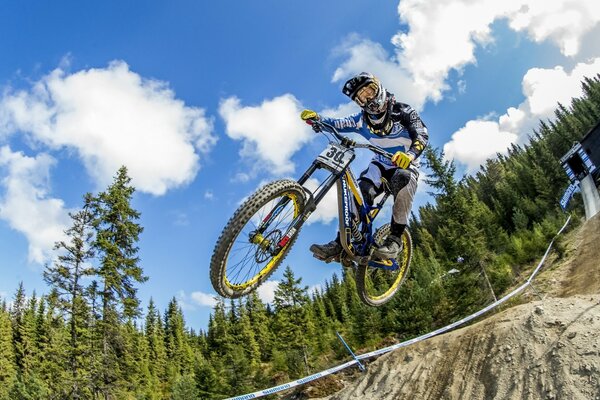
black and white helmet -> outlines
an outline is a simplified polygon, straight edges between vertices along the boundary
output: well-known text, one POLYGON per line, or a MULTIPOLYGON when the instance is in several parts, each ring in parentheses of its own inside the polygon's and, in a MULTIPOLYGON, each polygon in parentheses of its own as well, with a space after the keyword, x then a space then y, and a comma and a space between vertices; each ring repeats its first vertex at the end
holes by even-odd
POLYGON ((343 87, 342 92, 349 97, 368 113, 373 114, 379 114, 386 111, 387 92, 378 79, 370 73, 363 72, 348 80, 343 87))

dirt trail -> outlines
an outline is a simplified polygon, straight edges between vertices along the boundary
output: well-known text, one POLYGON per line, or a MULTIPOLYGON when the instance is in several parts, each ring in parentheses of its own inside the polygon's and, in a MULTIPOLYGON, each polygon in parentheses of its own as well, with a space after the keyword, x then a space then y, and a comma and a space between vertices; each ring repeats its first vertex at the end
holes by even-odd
POLYGON ((431 399, 539 399, 600 400, 600 214, 566 236, 566 256, 559 260, 550 260, 537 284, 544 298, 504 310, 478 323, 385 355, 369 364, 367 373, 354 375, 352 382, 342 381, 344 388, 335 394, 322 399, 333 400, 360 399, 368 400, 431 399))
POLYGON ((560 268, 565 272, 559 276, 565 277, 560 282, 560 290, 557 294, 562 297, 566 297, 578 294, 589 294, 600 293, 600 213, 586 223, 576 234, 576 238, 572 246, 572 257, 566 257, 565 266, 560 268))

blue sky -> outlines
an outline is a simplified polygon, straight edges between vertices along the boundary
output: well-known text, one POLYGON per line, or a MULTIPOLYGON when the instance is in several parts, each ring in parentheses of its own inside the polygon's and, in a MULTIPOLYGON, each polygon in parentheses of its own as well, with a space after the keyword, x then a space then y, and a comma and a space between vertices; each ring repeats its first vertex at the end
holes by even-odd
MULTIPOLYGON (((41 278, 44 263, 52 262, 52 246, 69 223, 67 212, 81 207, 83 194, 104 189, 120 165, 127 165, 137 190, 132 205, 142 213, 143 233, 139 244, 141 264, 150 280, 138 290, 145 305, 151 295, 163 310, 174 295, 182 305, 190 327, 205 329, 213 294, 207 270, 214 244, 223 226, 244 197, 266 182, 283 177, 298 177, 327 142, 299 121, 299 111, 309 107, 325 115, 342 116, 358 110, 340 91, 343 82, 357 72, 371 71, 399 98, 418 109, 429 129, 432 146, 442 147, 463 174, 475 171, 480 163, 514 143, 524 143, 539 119, 550 118, 556 102, 580 95, 580 77, 600 73, 600 6, 597 1, 481 0, 374 2, 365 0, 284 2, 280 1, 204 1, 134 2, 21 1, 4 3, 0 16, 0 296, 10 299, 21 280, 29 291, 48 292, 41 278)), ((309 221, 286 262, 309 287, 321 285, 341 267, 312 260, 307 249, 311 243, 327 241, 335 234, 335 207, 327 201, 309 221)), ((281 275, 277 272, 260 292, 267 300, 281 275)), ((428 201, 426 184, 421 182, 414 209, 428 201)), ((370 157, 361 153, 353 168, 359 173, 370 157)))

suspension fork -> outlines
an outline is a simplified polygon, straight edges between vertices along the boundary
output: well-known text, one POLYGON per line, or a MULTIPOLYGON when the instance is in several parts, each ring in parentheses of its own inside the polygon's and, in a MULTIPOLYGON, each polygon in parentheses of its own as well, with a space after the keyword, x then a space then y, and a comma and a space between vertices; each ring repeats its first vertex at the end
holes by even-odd
MULTIPOLYGON (((263 234, 267 230, 270 224, 281 212, 290 201, 290 197, 285 197, 280 200, 269 213, 261 222, 257 229, 252 233, 263 234)), ((309 168, 305 172, 297 182, 302 186, 318 168, 318 164, 314 161, 309 168)), ((309 200, 306 205, 305 210, 308 209, 312 212, 316 207, 316 202, 312 198, 312 194, 309 193, 311 198, 309 200)))
MULTIPOLYGON (((284 248, 316 208, 319 202, 323 199, 325 195, 345 171, 331 174, 324 183, 322 187, 314 196, 310 191, 306 190, 309 197, 305 205, 303 212, 296 217, 286 232, 273 249, 271 253, 274 257, 284 248)), ((281 212, 291 199, 287 197, 280 200, 273 209, 263 220, 257 229, 251 233, 250 242, 265 246, 263 234, 268 228, 271 223, 281 212)), ((316 160, 304 173, 297 182, 302 185, 310 178, 315 171, 321 168, 320 164, 316 160)))

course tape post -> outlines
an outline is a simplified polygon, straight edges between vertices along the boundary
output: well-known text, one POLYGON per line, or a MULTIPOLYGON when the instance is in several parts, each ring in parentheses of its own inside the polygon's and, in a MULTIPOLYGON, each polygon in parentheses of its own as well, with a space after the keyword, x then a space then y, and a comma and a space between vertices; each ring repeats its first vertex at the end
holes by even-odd
POLYGON ((500 299, 471 315, 446 326, 418 337, 390 346, 364 354, 356 356, 355 359, 340 365, 291 382, 266 389, 252 393, 229 398, 224 400, 245 400, 258 398, 302 385, 325 376, 332 374, 356 364, 361 360, 381 355, 402 347, 406 347, 453 329, 482 315, 510 299, 530 285, 533 279, 538 273, 546 259, 556 239, 564 230, 570 221, 571 217, 570 214, 566 221, 562 227, 551 241, 544 255, 526 282, 500 299))
POLYGON ((335 333, 346 348, 350 354, 357 362, 359 369, 364 372, 366 370, 362 363, 360 363, 360 362, 350 347, 345 341, 341 335, 337 332, 335 333))

